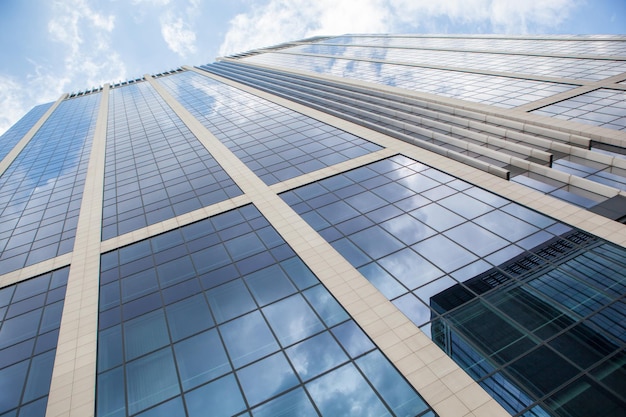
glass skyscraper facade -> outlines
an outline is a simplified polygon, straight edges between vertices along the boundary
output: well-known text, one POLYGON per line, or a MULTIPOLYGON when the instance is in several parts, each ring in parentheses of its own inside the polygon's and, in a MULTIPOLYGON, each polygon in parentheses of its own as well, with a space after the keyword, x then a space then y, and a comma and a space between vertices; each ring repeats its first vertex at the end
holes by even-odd
POLYGON ((311 38, 221 58, 216 63, 173 70, 64 95, 55 102, 35 107, 0 138, 0 417, 79 416, 115 417, 200 416, 623 416, 626 409, 626 36, 503 37, 499 36, 347 35, 311 38))

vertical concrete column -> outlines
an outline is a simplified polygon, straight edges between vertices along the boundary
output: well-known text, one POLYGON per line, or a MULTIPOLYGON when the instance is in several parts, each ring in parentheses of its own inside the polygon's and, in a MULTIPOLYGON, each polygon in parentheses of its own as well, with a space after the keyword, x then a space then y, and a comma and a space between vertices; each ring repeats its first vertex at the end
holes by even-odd
POLYGON ((102 204, 104 184, 104 172, 109 93, 109 87, 107 83, 101 92, 101 100, 92 145, 77 228, 64 305, 46 415, 47 417, 66 416, 84 417, 95 415, 95 398, 99 280, 102 204))

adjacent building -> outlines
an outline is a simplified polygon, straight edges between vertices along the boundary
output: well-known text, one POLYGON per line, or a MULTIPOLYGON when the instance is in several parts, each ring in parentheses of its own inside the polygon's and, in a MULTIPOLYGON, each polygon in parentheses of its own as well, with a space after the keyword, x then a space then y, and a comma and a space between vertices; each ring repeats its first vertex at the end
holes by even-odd
POLYGON ((35 107, 0 138, 0 416, 337 416, 622 416, 626 408, 626 36, 555 36, 547 37, 373 35, 348 35, 307 39, 221 58, 214 64, 176 69, 64 95, 55 102, 35 107))

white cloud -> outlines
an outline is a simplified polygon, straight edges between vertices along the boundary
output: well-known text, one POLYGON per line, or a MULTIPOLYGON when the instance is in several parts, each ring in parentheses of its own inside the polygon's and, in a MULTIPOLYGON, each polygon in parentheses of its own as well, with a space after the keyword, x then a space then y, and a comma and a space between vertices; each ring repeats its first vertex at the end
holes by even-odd
POLYGON ((113 51, 109 37, 115 26, 115 17, 111 15, 105 15, 91 8, 86 0, 74 0, 72 1, 56 2, 53 7, 54 15, 48 25, 48 30, 53 40, 65 45, 67 49, 64 56, 65 66, 65 73, 80 77, 77 81, 83 80, 93 83, 100 83, 108 81, 108 77, 113 74, 118 75, 124 72, 123 64, 119 60, 119 56, 113 51))
POLYGON ((347 32, 377 32, 384 31, 387 27, 386 21, 389 9, 385 0, 319 0, 315 2, 304 0, 270 0, 267 4, 254 6, 250 12, 237 15, 230 21, 230 27, 220 48, 220 55, 243 51, 258 47, 267 46, 286 41, 322 34, 341 34, 347 32))
POLYGON ((526 33, 557 26, 565 20, 571 10, 580 1, 574 0, 451 0, 444 1, 422 0, 319 0, 315 2, 304 0, 267 0, 265 4, 254 6, 250 11, 235 16, 230 22, 229 29, 220 48, 220 55, 226 55, 256 48, 317 35, 334 35, 348 33, 394 33, 399 31, 416 33, 433 32, 446 32, 448 22, 470 25, 492 33, 526 33), (438 25, 436 19, 441 19, 445 22, 438 25))
POLYGON ((15 123, 25 112, 24 105, 22 98, 22 86, 15 80, 9 77, 0 75, 0 106, 3 110, 0 114, 0 133, 5 131, 15 123))
POLYGON ((53 69, 47 64, 31 59, 32 70, 24 76, 27 85, 21 80, 0 73, 0 106, 3 110, 0 116, 0 133, 14 123, 36 103, 54 101, 63 93, 98 86, 106 82, 115 81, 126 78, 126 68, 119 55, 112 46, 110 36, 115 28, 115 16, 97 10, 86 0, 65 0, 51 3, 51 15, 47 28, 58 55, 62 56, 62 66, 53 69))
POLYGON ((65 76, 53 76, 49 70, 33 63, 34 67, 34 72, 26 76, 28 88, 24 87, 23 80, 19 80, 9 76, 0 74, 0 111, 0 134, 7 130, 28 111, 33 107, 33 103, 41 103, 54 101, 58 99, 64 90, 62 89, 71 81, 65 76))
POLYGON ((196 35, 189 25, 184 21, 182 17, 175 17, 173 13, 169 12, 162 16, 161 21, 161 33, 170 50, 171 50, 183 58, 196 52, 196 48, 195 43, 196 39, 196 35))

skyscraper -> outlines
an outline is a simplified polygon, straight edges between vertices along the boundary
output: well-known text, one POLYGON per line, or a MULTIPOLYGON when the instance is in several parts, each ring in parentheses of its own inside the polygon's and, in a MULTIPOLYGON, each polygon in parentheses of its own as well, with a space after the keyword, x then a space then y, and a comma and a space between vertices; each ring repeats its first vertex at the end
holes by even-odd
POLYGON ((0 416, 161 416, 246 415, 553 416, 623 415, 625 408, 626 283, 626 37, 493 37, 354 35, 314 38, 234 55, 200 67, 186 67, 61 96, 57 102, 36 107, 0 138, 0 416))

